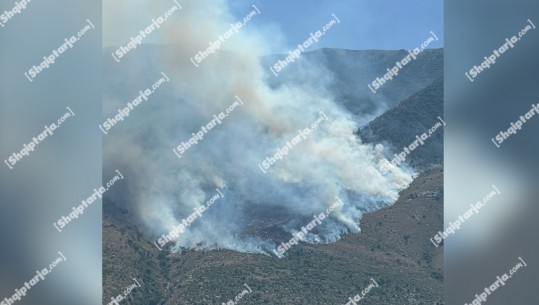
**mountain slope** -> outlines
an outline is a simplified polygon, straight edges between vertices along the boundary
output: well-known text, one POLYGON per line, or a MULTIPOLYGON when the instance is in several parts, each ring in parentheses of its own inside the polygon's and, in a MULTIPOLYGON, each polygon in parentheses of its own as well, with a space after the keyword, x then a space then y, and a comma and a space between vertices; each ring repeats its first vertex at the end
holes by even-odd
POLYGON ((443 304, 443 251, 430 243, 429 238, 442 229, 443 217, 443 171, 438 167, 422 174, 403 192, 395 205, 364 216, 362 223, 362 233, 345 235, 339 242, 326 245, 299 244, 288 251, 288 256, 282 259, 272 256, 242 253, 227 250, 211 251, 198 251, 190 250, 167 255, 166 249, 160 252, 132 226, 117 221, 112 217, 106 215, 103 224, 104 252, 103 265, 104 301, 117 294, 132 282, 133 276, 143 282, 140 290, 134 290, 132 296, 124 304, 139 305, 167 305, 220 304, 231 299, 243 290, 246 283, 254 292, 245 295, 241 301, 244 305, 272 304, 295 305, 317 304, 322 305, 343 304, 366 287, 372 277, 381 287, 372 289, 360 303, 365 305, 386 304, 443 304))
MULTIPOLYGON (((393 147, 393 153, 397 153, 402 151, 403 147, 410 145, 416 138, 414 137, 428 131, 431 127, 440 122, 437 118, 439 115, 443 120, 443 78, 437 78, 432 83, 422 90, 414 94, 399 104, 371 122, 366 126, 360 129, 358 133, 364 142, 370 142, 374 143, 385 142, 389 144, 393 147)), ((425 143, 407 156, 406 160, 409 164, 418 169, 424 169, 443 162, 443 128, 438 128, 425 143)))
MULTIPOLYGON (((385 111, 395 106, 400 102, 429 85, 433 79, 443 77, 443 49, 427 49, 423 52, 413 61, 404 67, 394 79, 387 82, 374 94, 367 86, 377 77, 383 77, 386 71, 409 54, 404 50, 356 50, 334 49, 320 49, 314 51, 303 53, 299 60, 289 65, 275 78, 270 72, 268 82, 273 88, 289 84, 297 84, 308 85, 314 87, 327 86, 333 94, 336 100, 352 113, 359 116, 372 115, 380 115, 381 111, 385 111)), ((286 55, 274 55, 263 58, 263 66, 268 68, 279 59, 283 59, 286 55)))

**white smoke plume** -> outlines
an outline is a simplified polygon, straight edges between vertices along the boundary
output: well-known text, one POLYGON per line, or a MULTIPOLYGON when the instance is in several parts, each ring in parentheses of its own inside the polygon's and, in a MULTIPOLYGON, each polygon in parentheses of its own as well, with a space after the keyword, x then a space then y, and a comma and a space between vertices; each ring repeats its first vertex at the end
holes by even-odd
MULTIPOLYGON (((177 247, 195 247, 204 249, 225 248, 239 251, 267 253, 279 242, 284 240, 334 203, 337 195, 346 204, 334 211, 309 237, 310 242, 333 242, 346 232, 358 232, 361 215, 395 203, 399 190, 408 186, 412 179, 409 171, 394 166, 388 174, 381 174, 381 164, 385 162, 382 145, 363 144, 354 132, 357 128, 357 120, 341 106, 325 88, 330 76, 325 68, 313 63, 300 63, 307 81, 270 88, 266 79, 274 77, 260 62, 260 58, 271 53, 280 34, 256 25, 256 17, 196 68, 189 59, 230 28, 238 19, 230 14, 226 0, 181 0, 182 10, 174 13, 151 38, 166 45, 143 45, 130 52, 120 64, 111 59, 110 50, 105 52, 105 75, 104 118, 111 117, 142 89, 152 84, 164 71, 171 80, 134 111, 104 137, 104 174, 120 169, 128 182, 125 188, 112 189, 108 198, 129 209, 146 232, 155 238, 168 232, 215 194, 215 188, 223 188, 224 199, 220 199, 191 224, 174 242, 177 247), (182 142, 186 142, 218 113, 224 110, 234 102, 236 95, 244 102, 179 158, 171 151, 182 142), (264 174, 258 165, 319 118, 322 111, 328 118, 264 174)), ((152 1, 150 6, 135 2, 104 1, 104 37, 125 37, 116 44, 125 44, 132 36, 173 5, 173 1, 152 1), (133 17, 127 15, 136 5, 146 7, 147 15, 139 16, 135 26, 126 26, 133 17)))

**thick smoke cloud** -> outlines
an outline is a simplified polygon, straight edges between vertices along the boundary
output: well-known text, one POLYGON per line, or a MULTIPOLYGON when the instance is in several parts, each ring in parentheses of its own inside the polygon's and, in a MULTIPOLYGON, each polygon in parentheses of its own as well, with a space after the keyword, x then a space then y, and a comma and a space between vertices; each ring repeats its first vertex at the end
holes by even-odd
MULTIPOLYGON (((399 192, 411 182, 410 172, 393 166, 388 174, 382 174, 381 167, 386 161, 382 145, 363 144, 354 132, 357 128, 357 119, 341 107, 325 87, 331 78, 324 67, 304 61, 296 69, 302 68, 309 81, 270 88, 266 83, 271 74, 259 59, 274 48, 272 38, 280 35, 256 26, 256 17, 196 68, 189 59, 230 28, 230 24, 239 21, 228 12, 226 1, 181 1, 182 10, 162 25, 158 37, 166 46, 146 45, 135 49, 119 64, 112 60, 106 50, 105 77, 104 118, 111 117, 142 89, 149 86, 165 72, 170 80, 104 137, 104 175, 120 168, 129 183, 124 187, 111 190, 108 199, 128 208, 141 228, 154 238, 167 233, 216 194, 216 188, 222 189, 225 198, 217 200, 174 241, 175 247, 224 248, 248 252, 268 252, 279 242, 284 240, 333 204, 337 195, 345 204, 334 211, 306 238, 311 242, 333 242, 346 232, 358 232, 362 214, 393 204, 399 192), (182 142, 186 142, 215 116, 234 103, 236 95, 244 102, 179 158, 172 151, 182 142), (327 117, 283 158, 263 173, 258 165, 322 116, 321 112, 327 117)), ((121 22, 122 5, 109 6, 105 2, 105 31, 115 31, 114 25, 121 22)), ((167 1, 154 1, 147 16, 140 16, 144 21, 160 15, 174 3, 167 1)), ((117 41, 122 45, 143 26, 122 34, 126 41, 117 41)), ((121 33, 115 33, 110 37, 122 37, 121 33)))

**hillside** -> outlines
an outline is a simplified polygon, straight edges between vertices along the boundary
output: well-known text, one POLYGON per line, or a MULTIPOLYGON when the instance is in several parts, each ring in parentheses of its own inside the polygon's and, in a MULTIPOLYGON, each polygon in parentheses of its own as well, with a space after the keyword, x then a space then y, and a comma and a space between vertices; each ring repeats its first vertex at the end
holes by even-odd
MULTIPOLYGON (((432 245, 429 239, 443 227, 443 129, 439 129, 422 147, 412 153, 407 160, 420 173, 408 188, 401 191, 398 201, 392 206, 364 215, 360 222, 361 234, 344 234, 339 241, 331 244, 300 244, 287 251, 287 256, 281 259, 273 255, 241 253, 229 250, 198 251, 185 249, 173 254, 167 248, 160 252, 152 243, 155 237, 147 236, 147 227, 137 225, 141 219, 130 209, 133 205, 131 200, 114 201, 113 197, 103 199, 103 301, 108 303, 111 297, 120 293, 137 278, 142 284, 121 304, 144 305, 222 304, 238 295, 248 285, 252 291, 246 294, 238 304, 269 304, 296 305, 307 304, 334 305, 347 303, 349 298, 361 292, 374 279, 380 286, 370 291, 360 304, 443 304, 443 250, 432 245)), ((291 65, 279 77, 267 76, 267 81, 273 89, 289 84, 306 88, 326 88, 327 92, 312 91, 313 95, 330 93, 337 105, 348 110, 361 128, 357 132, 363 142, 384 143, 396 153, 437 122, 436 116, 443 116, 443 49, 427 50, 374 95, 366 85, 407 54, 406 50, 384 51, 374 50, 356 51, 337 49, 322 49, 303 54, 304 60, 291 65)), ((164 48, 174 46, 143 45, 138 52, 127 60, 142 66, 145 72, 141 75, 124 70, 105 55, 105 91, 111 96, 127 96, 132 85, 150 82, 148 75, 158 74, 156 62, 164 48)), ((269 204, 266 208, 254 211, 263 217, 252 217, 248 212, 228 221, 252 220, 247 227, 247 234, 269 240, 285 240, 290 235, 278 225, 289 215, 269 204)), ((261 59, 266 66, 283 55, 273 55, 261 59)), ((155 99, 172 99, 166 91, 155 99)), ((164 180, 161 176, 147 176, 142 180, 157 178, 164 180)), ((245 196, 242 200, 253 201, 256 197, 245 196)), ((222 232, 216 230, 214 235, 223 238, 222 232)))
MULTIPOLYGON (((301 84, 315 87, 324 85, 328 87, 333 94, 336 100, 352 113, 359 116, 380 115, 379 111, 385 111, 397 105, 406 98, 428 86, 435 79, 443 77, 443 49, 428 49, 419 55, 416 60, 405 66, 394 79, 387 82, 374 95, 370 90, 367 85, 387 72, 386 69, 394 66, 396 62, 401 60, 409 53, 404 50, 356 50, 334 49, 322 49, 303 53, 304 60, 288 66, 276 77, 268 76, 268 81, 274 88, 287 84, 301 84), (310 74, 303 71, 307 70, 317 70, 317 73, 310 74), (307 62, 316 63, 308 66, 307 62), (318 76, 313 80, 313 75, 318 76)), ((263 58, 263 63, 268 67, 278 59, 282 59, 285 55, 274 55, 263 58)))
MULTIPOLYGON (((358 133, 363 141, 375 143, 383 142, 388 143, 393 147, 393 154, 402 151, 403 147, 407 146, 415 140, 415 136, 426 132, 434 125, 439 122, 437 118, 439 116, 443 118, 443 78, 437 78, 430 85, 409 97, 396 106, 380 116, 366 126, 360 129, 358 133)), ((416 169, 424 169, 443 162, 443 128, 435 131, 429 139, 420 147, 407 156, 406 161, 416 169)))
MULTIPOLYGON (((253 290, 252 294, 246 294, 240 303, 245 305, 272 304, 318 304, 322 305, 346 303, 348 298, 358 293, 368 285, 371 277, 381 286, 368 293, 361 303, 366 305, 391 304, 443 304, 443 252, 441 247, 435 248, 428 239, 443 227, 443 171, 439 167, 422 173, 406 190, 402 191, 396 204, 380 211, 365 215, 361 223, 362 233, 345 235, 341 240, 333 244, 323 245, 301 244, 292 248, 287 258, 279 259, 274 256, 240 253, 227 250, 209 251, 186 251, 168 255, 164 250, 160 252, 133 227, 106 215, 103 222, 104 253, 103 264, 104 301, 117 294, 132 282, 133 277, 141 280, 142 288, 133 291, 132 296, 125 304, 146 305, 220 304, 232 298, 244 289, 244 282, 253 290)), ((109 202, 108 209, 115 205, 109 202)))

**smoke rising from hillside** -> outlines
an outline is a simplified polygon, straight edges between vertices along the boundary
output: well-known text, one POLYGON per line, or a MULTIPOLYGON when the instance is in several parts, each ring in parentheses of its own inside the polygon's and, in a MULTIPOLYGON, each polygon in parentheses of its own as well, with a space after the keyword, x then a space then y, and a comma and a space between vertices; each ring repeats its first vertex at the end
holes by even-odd
MULTIPOLYGON (((214 195, 216 188, 223 189, 224 198, 217 200, 174 241, 177 247, 224 248, 247 252, 269 252, 278 241, 271 233, 282 230, 292 234, 333 204, 337 195, 346 204, 335 210, 307 239, 312 242, 332 242, 345 232, 359 232, 358 223, 364 213, 377 210, 394 203, 400 190, 408 186, 412 179, 409 172, 396 167, 384 175, 379 171, 384 160, 383 147, 363 143, 353 132, 358 128, 352 115, 342 108, 325 87, 331 78, 326 69, 314 63, 301 62, 306 79, 301 85, 284 85, 272 89, 267 84, 267 78, 274 77, 258 60, 272 49, 273 38, 281 35, 256 26, 256 15, 218 50, 195 67, 189 59, 229 29, 239 20, 229 14, 226 1, 181 1, 182 10, 163 24, 158 35, 166 47, 138 48, 132 51, 122 63, 107 62, 105 69, 114 73, 108 74, 104 100, 105 118, 113 115, 146 84, 151 84, 163 70, 171 81, 104 137, 104 173, 119 169, 125 174, 128 185, 111 191, 110 199, 127 208, 153 237, 166 234, 214 195), (234 103, 236 96, 244 101, 178 158, 172 150, 191 138, 221 112, 234 103), (321 117, 321 111, 327 118, 289 150, 288 154, 263 173, 258 166, 321 117)), ((114 10, 123 10, 117 2, 105 16, 105 31, 116 31, 114 26, 126 13, 115 14, 114 10)), ((174 3, 167 1, 153 1, 147 20, 162 13, 174 3)), ((135 29, 123 35, 127 39, 139 30, 135 29)), ((123 37, 118 32, 113 37, 123 37)))

